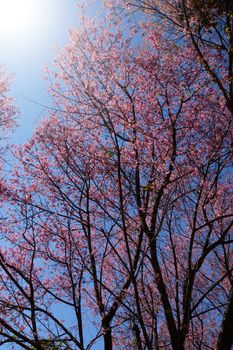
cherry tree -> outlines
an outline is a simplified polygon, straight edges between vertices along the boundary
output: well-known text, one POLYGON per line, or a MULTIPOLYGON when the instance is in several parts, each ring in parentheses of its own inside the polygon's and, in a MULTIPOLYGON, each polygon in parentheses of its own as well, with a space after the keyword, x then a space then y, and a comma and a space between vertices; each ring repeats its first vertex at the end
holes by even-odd
POLYGON ((106 0, 105 4, 115 16, 119 11, 122 15, 122 10, 131 13, 139 10, 153 16, 160 25, 163 31, 167 32, 167 34, 175 40, 180 42, 187 41, 190 46, 195 50, 201 63, 223 95, 228 108, 233 114, 233 87, 232 83, 233 67, 233 58, 232 54, 233 50, 233 24, 232 17, 233 5, 232 1, 224 0, 219 1, 205 0, 170 0, 166 1, 154 0, 134 0, 124 1, 120 0, 113 2, 106 0))
MULTIPOLYGON (((196 51, 200 62, 224 98, 227 107, 233 115, 233 87, 232 83, 233 79, 233 58, 232 54, 233 50, 233 24, 232 17, 233 5, 232 1, 186 0, 170 0, 166 1, 154 0, 135 0, 123 1, 119 0, 114 3, 106 0, 105 3, 112 13, 117 15, 124 10, 129 14, 139 11, 149 14, 159 23, 161 30, 169 35, 174 41, 183 43, 184 41, 196 51)), ((225 340, 229 344, 233 342, 233 338, 229 336, 230 331, 227 325, 232 323, 230 316, 233 312, 232 307, 233 300, 230 292, 228 307, 222 323, 222 330, 219 340, 219 344, 224 344, 225 340)), ((218 345, 224 347, 225 345, 218 345)))
MULTIPOLYGON (((13 102, 12 98, 8 95, 9 90, 10 80, 8 76, 1 70, 0 73, 0 113, 1 141, 2 141, 6 138, 8 130, 12 129, 13 126, 15 126, 15 121, 17 113, 17 109, 13 106, 13 102)), ((3 148, 4 147, 4 143, 3 141, 1 147, 3 148)))
POLYGON ((1 172, 0 183, 0 190, 3 197, 4 190, 4 180, 3 175, 4 161, 6 161, 6 150, 8 146, 8 140, 9 134, 16 125, 16 118, 18 114, 18 110, 13 104, 13 99, 9 96, 10 78, 0 67, 0 168, 1 172))
MULTIPOLYGON (((228 331, 228 340, 221 340, 225 327, 221 328, 221 318, 225 310, 227 327, 230 323, 232 305, 227 301, 232 289, 232 148, 232 115, 223 93, 213 81, 195 48, 187 42, 180 45, 164 34, 149 17, 136 24, 123 22, 116 24, 84 18, 81 29, 71 31, 69 43, 56 59, 54 71, 47 71, 54 107, 25 145, 16 150, 18 164, 10 182, 5 188, 6 197, 10 198, 2 233, 4 244, 0 256, 1 278, 0 304, 2 309, 0 334, 2 343, 12 343, 26 349, 45 349, 48 343, 67 349, 91 349, 102 338, 105 350, 118 349, 215 349, 230 349, 232 341, 228 331), (88 324, 92 324, 91 334, 87 335, 88 324), (64 309, 70 318, 63 320, 64 309)), ((220 56, 213 61, 216 66, 222 61, 220 56)))

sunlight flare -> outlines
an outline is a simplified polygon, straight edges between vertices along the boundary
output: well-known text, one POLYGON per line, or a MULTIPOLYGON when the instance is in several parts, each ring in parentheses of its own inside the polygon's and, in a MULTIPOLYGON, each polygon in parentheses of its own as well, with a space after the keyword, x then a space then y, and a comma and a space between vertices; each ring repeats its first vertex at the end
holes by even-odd
POLYGON ((6 39, 9 39, 13 37, 26 36, 30 30, 33 30, 34 25, 36 21, 38 6, 38 2, 31 0, 0 0, 0 35, 6 39))

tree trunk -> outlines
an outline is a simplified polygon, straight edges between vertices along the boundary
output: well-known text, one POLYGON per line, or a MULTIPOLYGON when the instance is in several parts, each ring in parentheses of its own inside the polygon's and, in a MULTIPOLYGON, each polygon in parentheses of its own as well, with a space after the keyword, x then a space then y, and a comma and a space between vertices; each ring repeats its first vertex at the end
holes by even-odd
POLYGON ((163 307, 164 312, 169 333, 171 341, 172 349, 175 350, 185 350, 183 345, 185 340, 186 339, 182 339, 180 332, 177 329, 174 317, 173 316, 171 305, 169 299, 163 279, 156 251, 156 243, 152 240, 150 245, 151 261, 152 267, 154 271, 155 278, 157 286, 160 296, 163 307))
POLYGON ((113 349, 112 342, 112 334, 111 329, 112 328, 109 327, 105 328, 104 337, 104 350, 111 350, 113 349))
POLYGON ((230 350, 232 349, 233 341, 233 286, 231 286, 231 289, 227 306, 226 307, 222 321, 221 327, 218 338, 216 350, 230 350))
POLYGON ((140 334, 140 330, 138 326, 136 325, 138 324, 134 324, 133 329, 136 339, 136 347, 137 345, 136 349, 139 350, 143 350, 142 345, 140 334))

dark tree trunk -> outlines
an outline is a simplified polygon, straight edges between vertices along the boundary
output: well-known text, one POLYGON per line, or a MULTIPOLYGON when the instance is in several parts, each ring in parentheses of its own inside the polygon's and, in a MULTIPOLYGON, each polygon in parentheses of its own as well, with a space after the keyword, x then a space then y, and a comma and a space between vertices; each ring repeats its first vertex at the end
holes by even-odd
POLYGON ((218 338, 216 350, 230 350, 232 349, 233 341, 233 286, 231 286, 231 292, 230 290, 229 300, 227 305, 225 311, 222 321, 221 327, 218 338))
POLYGON ((111 350, 113 349, 112 342, 112 335, 111 328, 109 327, 107 328, 105 328, 104 341, 104 350, 111 350))
POLYGON ((154 270, 155 278, 157 286, 163 306, 164 312, 166 319, 168 329, 171 341, 172 349, 175 350, 185 350, 184 346, 184 342, 185 340, 177 329, 174 317, 173 316, 172 310, 168 295, 166 289, 165 283, 164 283, 159 263, 157 256, 156 249, 155 241, 154 243, 152 240, 150 249, 151 255, 151 262, 153 270, 154 270))
POLYGON ((134 324, 133 329, 136 339, 136 342, 137 350, 143 350, 141 339, 139 326, 138 328, 137 324, 134 324))

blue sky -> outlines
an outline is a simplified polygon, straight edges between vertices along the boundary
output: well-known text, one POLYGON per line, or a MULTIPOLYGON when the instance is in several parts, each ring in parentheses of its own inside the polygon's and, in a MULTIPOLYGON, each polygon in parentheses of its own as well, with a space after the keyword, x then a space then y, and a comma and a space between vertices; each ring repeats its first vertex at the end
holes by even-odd
POLYGON ((8 33, 4 33, 6 38, 0 37, 0 63, 8 74, 13 74, 10 94, 15 98, 15 103, 20 109, 19 128, 13 133, 12 140, 13 143, 21 143, 31 136, 33 129, 40 119, 43 112, 43 108, 37 104, 49 105, 50 104, 46 91, 46 84, 42 77, 43 75, 42 70, 45 63, 51 66, 53 59, 55 46, 63 46, 68 38, 68 28, 77 26, 77 13, 76 0, 40 0, 42 16, 37 20, 42 23, 35 23, 32 27, 30 33, 25 33, 17 43, 13 35, 7 39, 8 33), (38 104, 28 101, 30 100, 36 101, 38 104))
POLYGON ((68 30, 78 25, 77 16, 78 10, 76 4, 77 0, 39 0, 39 8, 38 19, 34 18, 41 23, 35 23, 24 33, 20 37, 15 33, 0 33, 0 64, 6 72, 13 75, 11 90, 11 95, 15 98, 15 103, 20 109, 19 126, 12 136, 12 142, 17 144, 22 143, 31 136, 33 129, 40 119, 44 109, 38 104, 51 105, 46 92, 46 83, 42 78, 43 75, 42 70, 45 63, 51 66, 54 56, 54 50, 55 46, 63 47, 68 39, 68 30), (30 103, 29 99, 35 101, 30 103))

